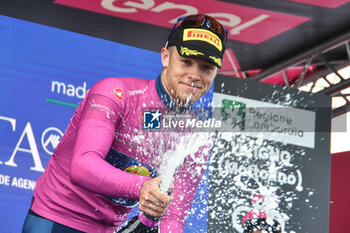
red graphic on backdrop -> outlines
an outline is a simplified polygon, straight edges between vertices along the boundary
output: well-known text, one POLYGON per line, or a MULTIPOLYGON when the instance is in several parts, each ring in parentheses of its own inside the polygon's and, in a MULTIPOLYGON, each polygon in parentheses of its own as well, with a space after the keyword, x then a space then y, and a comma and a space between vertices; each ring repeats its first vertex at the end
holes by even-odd
POLYGON ((124 98, 124 93, 122 89, 120 88, 115 88, 114 91, 114 95, 118 100, 122 101, 124 98))
POLYGON ((332 0, 328 1, 322 0, 288 0, 290 1, 302 3, 310 5, 320 6, 323 7, 332 8, 336 8, 340 6, 349 2, 350 2, 350 0, 332 0))
POLYGON ((228 75, 241 78, 246 78, 246 76, 242 71, 241 73, 241 68, 239 63, 232 49, 228 48, 225 52, 224 54, 222 68, 218 72, 224 75, 228 75))
POLYGON ((229 3, 212 0, 204 0, 200 1, 194 0, 175 0, 171 1, 161 0, 91 0, 55 0, 54 3, 118 17, 145 23, 171 28, 178 17, 191 14, 202 13, 210 15, 217 18, 229 31, 229 39, 239 41, 255 44, 258 44, 289 30, 311 19, 310 18, 271 11, 229 3))
MULTIPOLYGON (((221 69, 219 71, 220 74, 242 78, 246 78, 254 75, 260 73, 263 69, 253 69, 242 71, 239 63, 232 49, 226 49, 223 60, 223 64, 221 69)), ((284 70, 284 73, 288 81, 285 80, 282 72, 279 72, 268 77, 260 81, 263 82, 278 85, 289 85, 294 83, 299 77, 304 70, 304 66, 296 66, 290 67, 284 70)), ((311 65, 305 70, 307 75, 316 69, 316 65, 311 65)))

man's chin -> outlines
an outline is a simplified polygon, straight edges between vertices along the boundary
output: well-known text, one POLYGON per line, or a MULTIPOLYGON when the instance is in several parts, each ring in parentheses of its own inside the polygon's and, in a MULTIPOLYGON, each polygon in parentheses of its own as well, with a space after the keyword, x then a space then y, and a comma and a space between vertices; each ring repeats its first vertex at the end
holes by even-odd
POLYGON ((192 98, 188 99, 184 99, 180 100, 177 104, 181 107, 186 107, 192 105, 193 103, 199 99, 200 98, 192 98))
POLYGON ((176 101, 178 106, 185 107, 191 105, 201 97, 200 93, 186 92, 184 92, 179 95, 177 101, 176 101))

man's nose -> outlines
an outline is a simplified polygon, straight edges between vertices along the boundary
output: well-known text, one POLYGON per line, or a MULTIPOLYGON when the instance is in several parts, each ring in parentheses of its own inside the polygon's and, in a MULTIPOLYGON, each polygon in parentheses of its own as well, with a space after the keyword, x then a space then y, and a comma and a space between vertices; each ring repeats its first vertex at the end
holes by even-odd
POLYGON ((190 77, 192 81, 200 80, 200 69, 199 65, 195 64, 192 66, 191 67, 189 73, 189 77, 190 77))

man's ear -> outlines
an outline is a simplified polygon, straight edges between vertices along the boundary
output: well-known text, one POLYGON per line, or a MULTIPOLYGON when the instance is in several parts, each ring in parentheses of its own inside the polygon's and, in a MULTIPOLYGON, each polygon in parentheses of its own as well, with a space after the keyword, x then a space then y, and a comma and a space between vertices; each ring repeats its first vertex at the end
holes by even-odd
POLYGON ((168 67, 170 59, 170 53, 168 49, 166 48, 162 48, 161 53, 161 59, 163 67, 164 68, 168 67))

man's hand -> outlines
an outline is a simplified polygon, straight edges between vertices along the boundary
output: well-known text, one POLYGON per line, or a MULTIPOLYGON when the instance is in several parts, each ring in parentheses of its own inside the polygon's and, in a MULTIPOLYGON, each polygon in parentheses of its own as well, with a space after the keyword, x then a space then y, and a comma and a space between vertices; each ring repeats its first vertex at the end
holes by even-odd
POLYGON ((156 178, 146 181, 144 183, 141 189, 139 204, 139 209, 143 212, 154 217, 161 217, 166 211, 173 198, 173 196, 172 195, 168 195, 160 191, 159 187, 160 185, 160 177, 156 177, 156 178))

